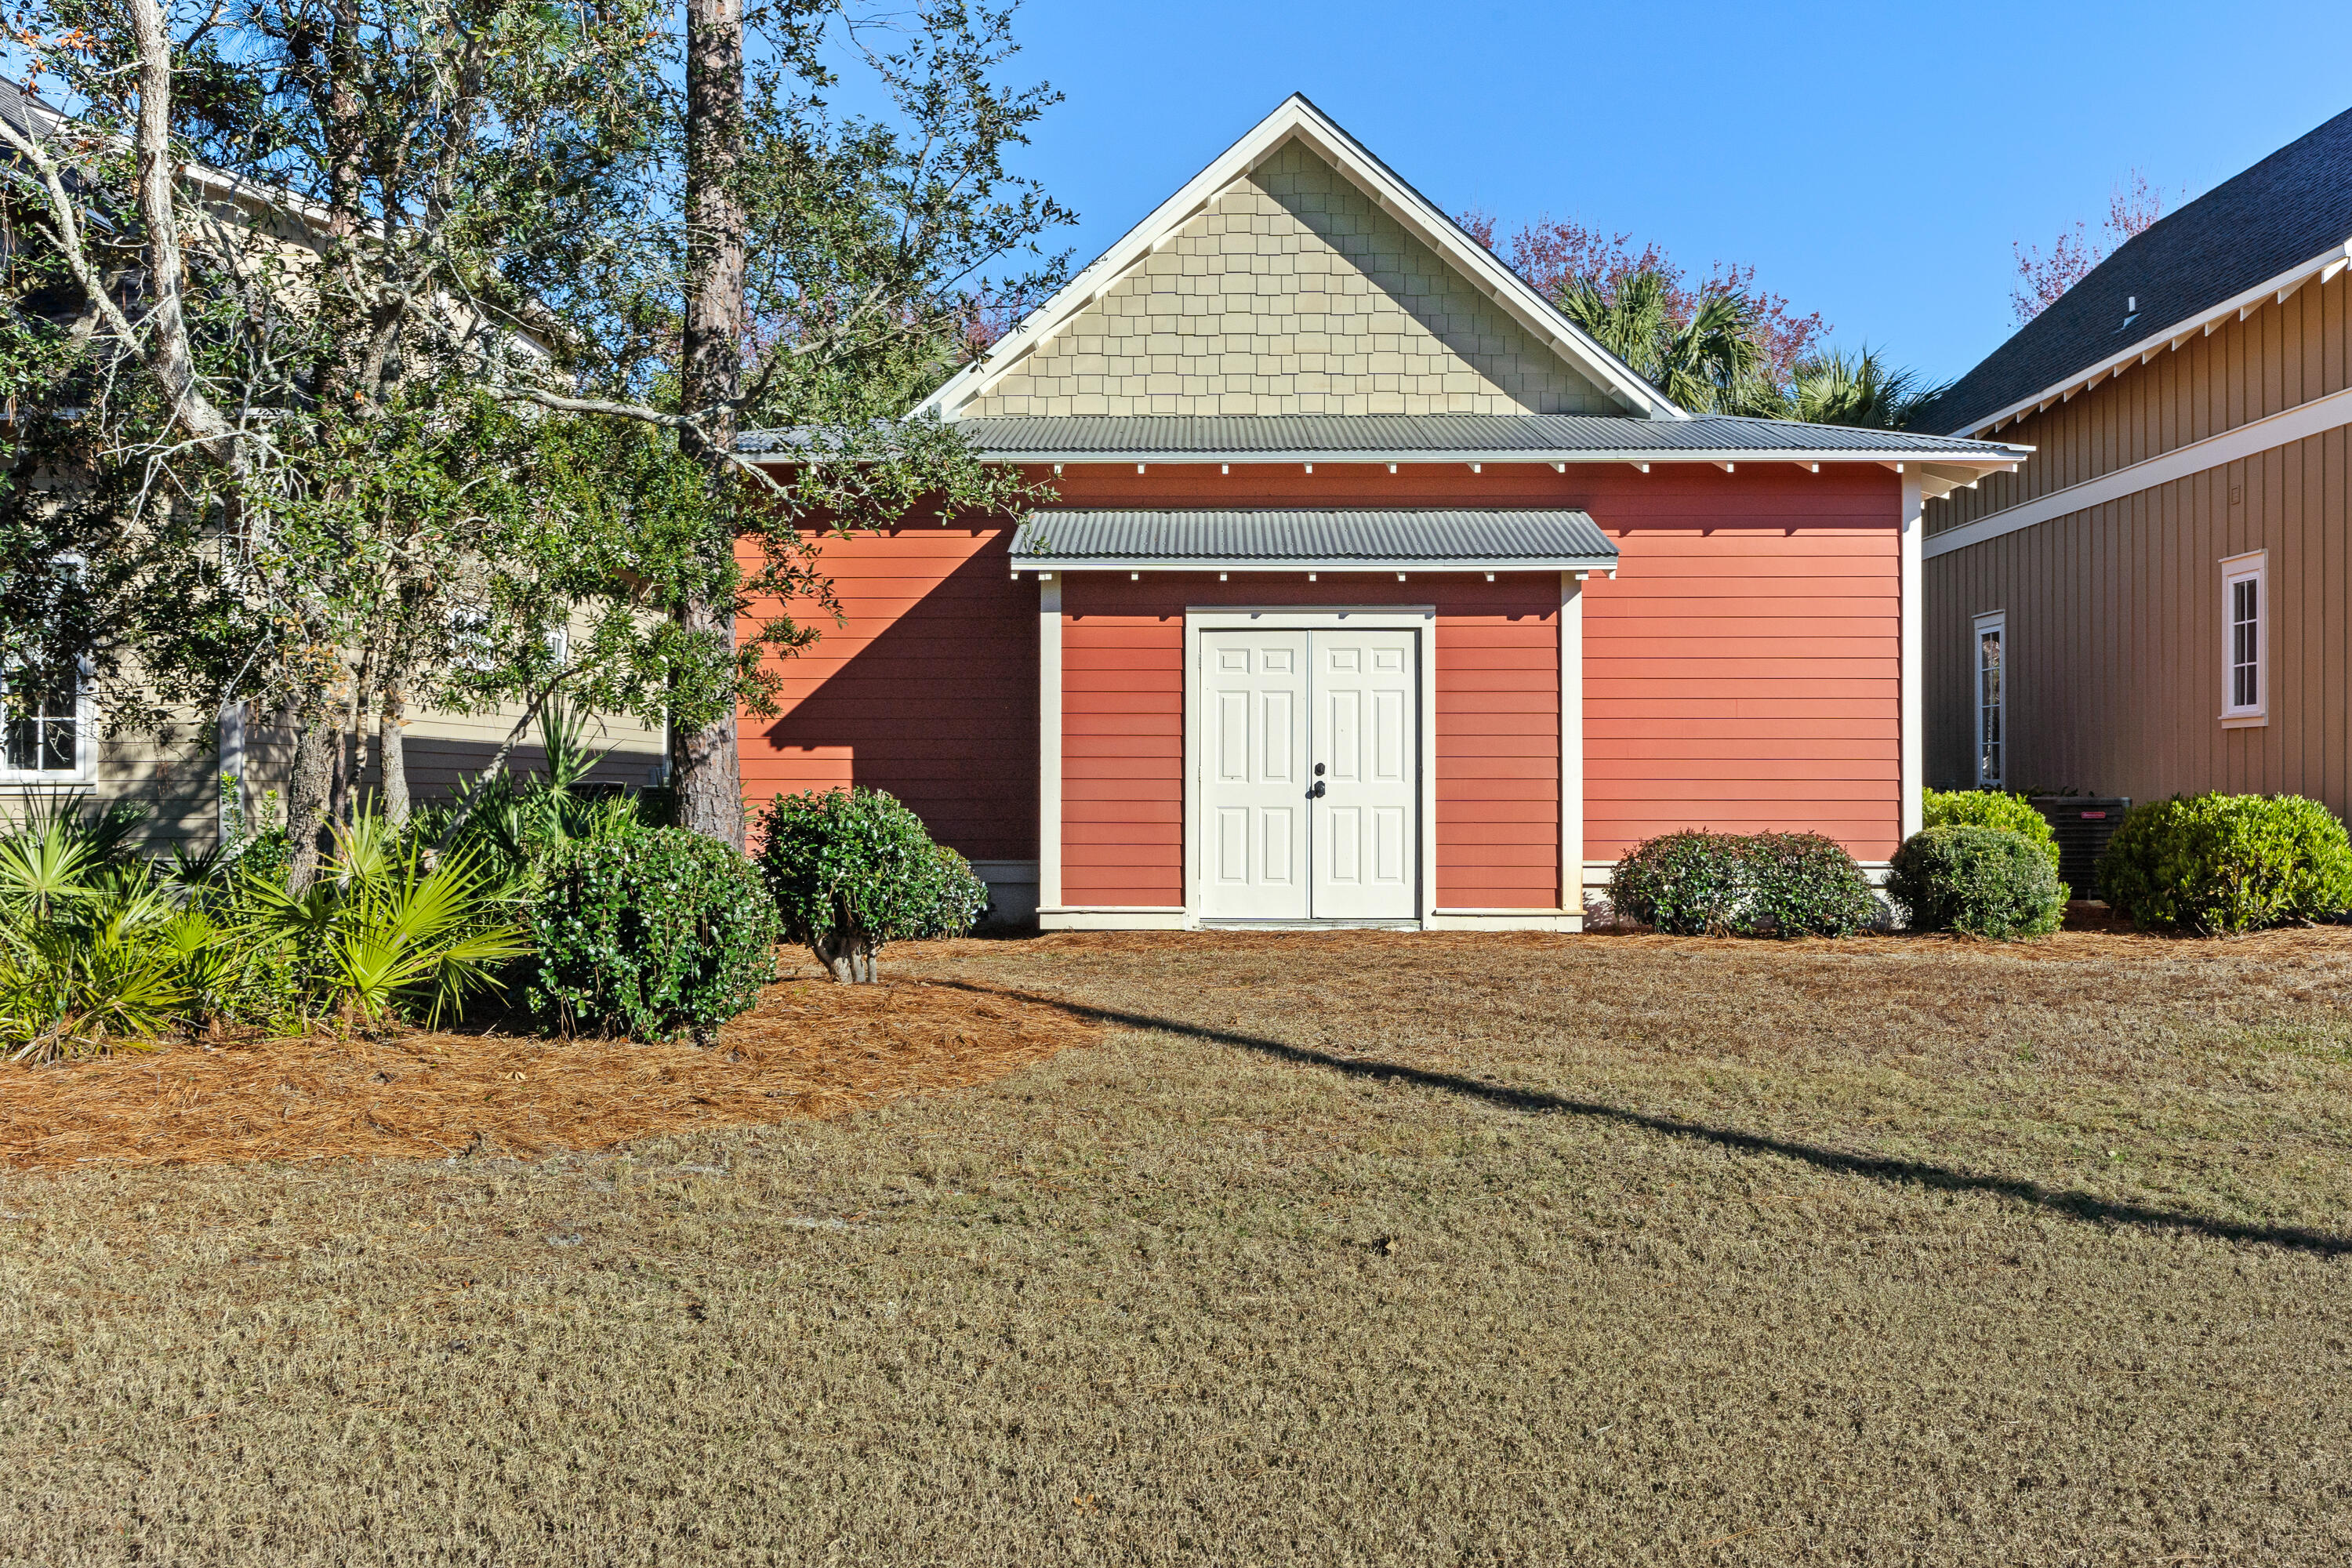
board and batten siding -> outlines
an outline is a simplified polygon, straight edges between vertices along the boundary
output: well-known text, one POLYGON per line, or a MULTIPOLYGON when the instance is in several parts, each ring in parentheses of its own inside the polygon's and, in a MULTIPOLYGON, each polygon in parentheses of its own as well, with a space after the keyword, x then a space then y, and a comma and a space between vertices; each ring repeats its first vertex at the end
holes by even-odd
POLYGON ((2016 473, 1989 475, 1975 490, 1961 489, 1925 508, 1929 537, 2352 386, 2352 272, 2326 283, 2309 282, 2283 302, 2265 302, 2250 318, 2227 320, 2210 335, 2200 334, 2038 414, 2028 414, 1992 438, 2033 446, 2036 450, 2016 473))
MULTIPOLYGON (((2338 426, 1926 559, 1928 783, 1964 786, 1974 782, 1976 616, 2004 613, 2006 782, 2012 787, 2156 798, 2206 790, 2308 794, 2341 815, 2352 807, 2346 707, 2352 694, 2347 432, 2338 426), (2267 552, 2268 723, 2235 729, 2222 725, 2221 560, 2255 550, 2267 552)), ((1927 505, 1928 540, 2015 507, 2352 387, 2352 275, 2341 274, 2224 323, 1999 433, 2038 448, 2020 470, 1927 505)))
POLYGON ((2347 432, 2341 427, 1927 560, 1929 782, 1962 785, 1973 781, 1973 616, 2005 612, 2007 775, 2011 787, 2128 795, 2138 801, 2206 790, 2311 795, 2342 816, 2352 806, 2352 500, 2347 500, 2347 432), (2267 552, 2269 682, 2267 725, 2227 729, 2221 724, 2223 632, 2221 561, 2256 550, 2267 552))

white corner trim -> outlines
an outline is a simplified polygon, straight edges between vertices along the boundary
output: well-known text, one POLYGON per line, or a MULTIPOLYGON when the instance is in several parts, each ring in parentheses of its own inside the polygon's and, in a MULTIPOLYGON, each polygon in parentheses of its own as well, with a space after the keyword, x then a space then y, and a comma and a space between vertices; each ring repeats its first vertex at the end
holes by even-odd
POLYGON ((1049 574, 1040 577, 1038 625, 1039 647, 1039 802, 1037 882, 1040 910, 1063 903, 1063 585, 1060 576, 1049 574))
POLYGON ((2231 318, 2243 321, 2265 302, 2283 303, 2306 281, 2315 276, 2325 285, 2352 260, 2352 238, 2347 238, 2316 256, 2209 309, 2200 315, 2181 318, 2107 357, 2074 371, 2067 377, 1973 422, 1969 428, 1950 433, 1963 438, 1976 432, 1991 432, 2009 421, 2037 412, 2047 405, 2089 387, 2137 362, 2145 363, 2166 346, 2176 350, 2197 336, 2208 335, 2231 318))
POLYGON ((1206 209, 1211 200, 1295 136, 1307 143, 1370 197, 1375 205, 1439 253, 1520 324, 1639 413, 1653 418, 1685 419, 1690 416, 1631 372, 1548 300, 1301 95, 1292 95, 1034 310, 981 358, 951 378, 913 411, 950 419, 1113 286, 1171 234, 1206 209))
POLYGON ((1898 823, 1900 838, 1906 840, 1924 826, 1925 718, 1924 710, 1925 671, 1924 638, 1923 486, 1920 479, 1907 468, 1902 477, 1899 556, 1899 710, 1898 823))
POLYGON ((2099 505, 2352 424, 2352 388, 2347 388, 1974 521, 1935 535, 1926 542, 1927 556, 1938 556, 2099 505))
POLYGON ((1584 847, 1584 754, 1582 577, 1574 571, 1563 571, 1559 577, 1559 884, 1564 907, 1574 912, 1580 927, 1580 905, 1574 897, 1580 886, 1584 847))

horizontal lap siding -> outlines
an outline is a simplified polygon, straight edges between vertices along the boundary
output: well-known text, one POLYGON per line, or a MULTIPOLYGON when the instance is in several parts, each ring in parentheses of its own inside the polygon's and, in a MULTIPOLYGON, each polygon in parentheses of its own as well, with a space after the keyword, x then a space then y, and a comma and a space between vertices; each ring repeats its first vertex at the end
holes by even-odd
MULTIPOLYGON (((1034 859, 1036 854, 1037 724, 1036 587, 1011 580, 1008 529, 919 525, 820 542, 820 569, 833 581, 845 620, 838 626, 823 612, 794 605, 795 614, 822 633, 816 643, 797 656, 769 662, 782 681, 778 717, 740 716, 745 797, 756 809, 779 794, 856 784, 884 789, 904 800, 941 840, 974 859, 1034 859)), ((742 625, 751 637, 774 607, 761 605, 742 625)))
POLYGON ((1686 468, 1607 478, 1590 507, 1622 552, 1618 577, 1585 586, 1586 857, 1609 861, 1645 839, 1679 828, 1824 832, 1864 861, 1887 859, 1899 837, 1899 481, 1880 468, 1826 468, 1817 476, 1791 467, 1725 476, 1686 468))
POLYGON ((1152 576, 1139 584, 1106 574, 1074 574, 1065 591, 1064 900, 1072 905, 1181 905, 1184 900, 1184 616, 1187 607, 1234 605, 1435 605, 1436 903, 1446 908, 1559 908, 1558 576, 1553 574, 1506 575, 1491 585, 1475 577, 1430 575, 1398 584, 1393 574, 1325 574, 1312 585, 1302 575, 1152 576))

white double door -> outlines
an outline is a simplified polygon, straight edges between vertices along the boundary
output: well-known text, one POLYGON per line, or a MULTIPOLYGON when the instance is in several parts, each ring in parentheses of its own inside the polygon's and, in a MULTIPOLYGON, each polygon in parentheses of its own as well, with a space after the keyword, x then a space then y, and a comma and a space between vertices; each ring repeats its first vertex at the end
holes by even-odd
POLYGON ((1200 783, 1202 914, 1213 919, 1409 920, 1419 915, 1420 729, 1418 631, 1408 629, 1202 630, 1200 783))

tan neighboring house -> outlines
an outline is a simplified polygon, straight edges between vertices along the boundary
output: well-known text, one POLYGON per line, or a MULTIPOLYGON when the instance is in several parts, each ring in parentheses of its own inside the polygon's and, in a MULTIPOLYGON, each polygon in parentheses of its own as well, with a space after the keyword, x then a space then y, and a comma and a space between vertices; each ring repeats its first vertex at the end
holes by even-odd
POLYGON ((2135 237, 1960 381, 1938 404, 1930 428, 2032 446, 2033 460, 1927 506, 1926 560, 1929 783, 2152 798, 2210 789, 2313 795, 2341 815, 2352 808, 2352 492, 2347 492, 2347 428, 2352 416, 2352 117, 2347 111, 2135 237))
MULTIPOLYGON (((288 715, 249 712, 245 703, 218 713, 180 711, 156 733, 105 733, 90 692, 79 689, 17 695, 0 722, 0 816, 14 815, 30 799, 76 794, 103 804, 131 801, 149 807, 148 836, 157 847, 216 841, 228 811, 223 776, 230 777, 247 818, 260 826, 270 790, 283 799, 290 773, 295 731, 288 715)), ((509 708, 476 715, 413 710, 404 728, 406 769, 413 795, 422 802, 447 796, 462 775, 478 770, 508 738, 522 710, 509 708)), ((184 171, 202 202, 201 217, 225 234, 260 235, 290 252, 317 252, 316 241, 300 211, 217 172, 196 167, 184 171)), ((596 776, 629 786, 660 783, 666 752, 664 731, 628 717, 599 715, 591 722, 592 743, 610 750, 596 776)), ((62 120, 58 110, 0 80, 0 114, 32 139, 52 136, 62 120)), ((509 762, 520 772, 540 765, 536 743, 518 743, 509 762)), ((15 216, 0 212, 0 262, 16 240, 15 216)), ((373 790, 378 777, 372 764, 359 783, 373 790)), ((0 668, 0 691, 7 690, 7 671, 0 668)))

